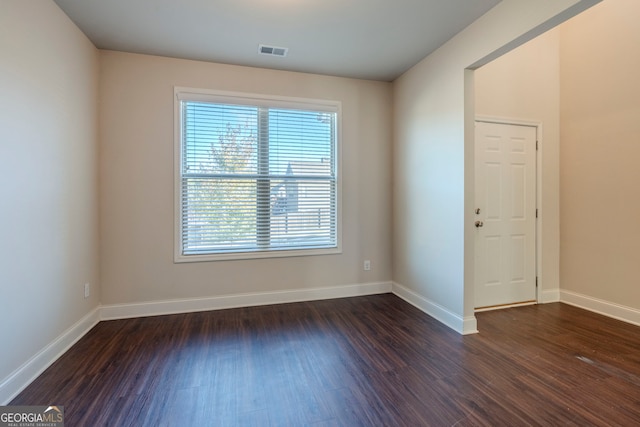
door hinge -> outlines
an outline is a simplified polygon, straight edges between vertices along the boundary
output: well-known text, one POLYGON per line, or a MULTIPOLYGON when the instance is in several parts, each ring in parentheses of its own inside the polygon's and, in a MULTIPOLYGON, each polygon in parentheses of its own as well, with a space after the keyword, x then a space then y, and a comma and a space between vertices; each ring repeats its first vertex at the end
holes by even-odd
POLYGON ((539 146, 539 142, 540 141, 536 140, 536 152, 538 150, 539 146))
POLYGON ((537 289, 538 286, 538 277, 536 276, 535 281, 535 285, 537 289))
POLYGON ((538 218, 538 208, 536 208, 535 213, 535 217, 538 218))

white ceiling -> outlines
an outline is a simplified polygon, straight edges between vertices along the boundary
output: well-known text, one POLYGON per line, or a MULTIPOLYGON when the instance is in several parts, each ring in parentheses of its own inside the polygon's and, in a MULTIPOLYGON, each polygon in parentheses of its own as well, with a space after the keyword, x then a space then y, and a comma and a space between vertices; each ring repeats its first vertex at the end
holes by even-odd
POLYGON ((54 0, 98 48, 198 60, 387 81, 392 81, 497 4, 500 0, 131 0, 54 0), (286 58, 258 55, 259 43, 289 48, 286 58))

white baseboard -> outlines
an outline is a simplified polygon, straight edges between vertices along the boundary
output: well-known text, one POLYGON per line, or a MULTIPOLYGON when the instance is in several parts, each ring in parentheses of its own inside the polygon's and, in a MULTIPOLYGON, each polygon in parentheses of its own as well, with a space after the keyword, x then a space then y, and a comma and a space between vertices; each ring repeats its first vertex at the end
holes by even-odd
POLYGON ((393 284, 393 293, 455 331, 463 335, 473 334, 478 332, 477 327, 477 322, 475 316, 465 317, 464 318, 456 314, 436 303, 427 299, 411 290, 395 282, 393 284))
POLYGON ((559 302, 561 297, 560 296, 560 289, 555 288, 557 289, 546 290, 542 291, 540 297, 540 303, 544 304, 549 303, 559 302))
POLYGON ((217 297, 160 301, 130 304, 105 305, 97 307, 35 355, 0 383, 0 405, 6 405, 61 356, 101 320, 109 320, 191 312, 306 301, 389 293, 392 289, 392 282, 379 282, 344 286, 246 294, 241 294, 217 297))
POLYGON ((215 310, 244 307, 319 300, 388 293, 392 291, 392 284, 387 282, 369 283, 321 288, 316 288, 269 292, 240 294, 202 298, 168 300, 126 304, 105 305, 101 307, 101 320, 110 320, 172 314, 215 310))
POLYGON ((97 307, 64 332, 57 338, 37 353, 0 383, 0 405, 6 405, 52 364, 73 345, 98 323, 100 319, 100 308, 97 307))
POLYGON ((640 310, 626 306, 621 305, 574 292, 564 290, 560 290, 560 301, 581 308, 600 314, 629 323, 640 326, 640 310))

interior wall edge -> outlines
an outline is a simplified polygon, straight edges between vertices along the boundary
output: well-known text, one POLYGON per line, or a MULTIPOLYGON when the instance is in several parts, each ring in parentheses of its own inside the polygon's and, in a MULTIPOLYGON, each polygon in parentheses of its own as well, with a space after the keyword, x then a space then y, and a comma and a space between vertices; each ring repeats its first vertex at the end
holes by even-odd
POLYGON ((473 334, 478 332, 477 325, 477 321, 475 315, 462 317, 433 301, 396 282, 393 282, 393 289, 392 293, 414 306, 431 317, 462 335, 466 335, 473 334))

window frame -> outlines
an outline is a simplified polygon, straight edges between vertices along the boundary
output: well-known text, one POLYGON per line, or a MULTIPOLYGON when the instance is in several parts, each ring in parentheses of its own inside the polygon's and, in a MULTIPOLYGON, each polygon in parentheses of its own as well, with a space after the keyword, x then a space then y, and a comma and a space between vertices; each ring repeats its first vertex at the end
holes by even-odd
POLYGON ((240 260, 342 254, 342 176, 341 165, 342 161, 341 138, 342 107, 339 101, 290 97, 183 87, 175 86, 174 91, 174 262, 179 263, 234 260, 240 260), (296 249, 278 248, 258 249, 239 252, 215 252, 203 254, 183 254, 182 229, 183 212, 182 207, 182 164, 183 158, 182 137, 183 112, 181 107, 183 101, 207 102, 289 109, 298 109, 307 111, 330 112, 336 114, 335 137, 336 186, 335 190, 336 214, 336 246, 329 248, 296 249))

